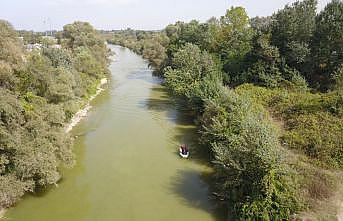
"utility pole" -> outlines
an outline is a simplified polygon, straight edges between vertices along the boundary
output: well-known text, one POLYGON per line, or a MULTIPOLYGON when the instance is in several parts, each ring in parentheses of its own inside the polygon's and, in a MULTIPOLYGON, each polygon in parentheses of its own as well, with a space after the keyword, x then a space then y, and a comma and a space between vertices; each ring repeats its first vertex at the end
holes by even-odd
POLYGON ((51 20, 49 17, 48 20, 50 31, 50 36, 52 36, 52 25, 51 20))
POLYGON ((48 36, 49 30, 50 32, 50 36, 54 35, 53 34, 52 27, 52 23, 50 18, 49 17, 43 20, 44 28, 46 29, 45 34, 46 38, 48 36))
MULTIPOLYGON (((43 20, 44 28, 46 28, 47 21, 45 19, 43 20)), ((45 36, 47 36, 47 29, 45 32, 45 36)))

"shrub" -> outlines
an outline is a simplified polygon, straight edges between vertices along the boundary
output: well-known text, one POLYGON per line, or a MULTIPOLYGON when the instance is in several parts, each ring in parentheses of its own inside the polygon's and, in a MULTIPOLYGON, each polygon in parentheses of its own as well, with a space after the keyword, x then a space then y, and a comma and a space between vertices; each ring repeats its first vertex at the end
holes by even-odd
POLYGON ((220 86, 222 81, 221 74, 217 71, 217 67, 209 54, 200 50, 198 46, 190 44, 187 44, 179 50, 174 56, 171 67, 168 67, 165 71, 165 84, 177 95, 186 97, 190 102, 194 102, 192 106, 199 110, 202 110, 202 104, 205 99, 213 98, 218 96, 220 86))
POLYGON ((0 205, 3 207, 8 207, 12 205, 22 197, 26 191, 32 191, 32 183, 26 183, 19 180, 14 176, 12 175, 0 175, 0 205))
POLYGON ((289 174, 283 161, 284 154, 279 144, 277 131, 271 122, 267 120, 267 114, 262 106, 255 103, 248 97, 239 95, 232 91, 224 91, 219 98, 206 103, 205 110, 201 121, 202 127, 201 132, 203 141, 210 146, 213 151, 215 159, 216 177, 218 191, 229 203, 232 210, 237 219, 246 220, 281 220, 289 218, 290 215, 299 208, 300 204, 296 197, 293 185, 288 178, 289 174))
POLYGON ((338 91, 322 94, 319 93, 315 94, 309 92, 295 91, 290 91, 283 89, 277 89, 271 90, 264 88, 251 85, 243 85, 235 89, 237 93, 251 97, 254 101, 258 102, 273 111, 275 117, 280 119, 284 126, 285 132, 282 136, 282 141, 285 146, 294 150, 301 151, 311 158, 316 160, 317 164, 327 167, 342 167, 342 144, 343 125, 342 121, 343 111, 343 95, 338 91))

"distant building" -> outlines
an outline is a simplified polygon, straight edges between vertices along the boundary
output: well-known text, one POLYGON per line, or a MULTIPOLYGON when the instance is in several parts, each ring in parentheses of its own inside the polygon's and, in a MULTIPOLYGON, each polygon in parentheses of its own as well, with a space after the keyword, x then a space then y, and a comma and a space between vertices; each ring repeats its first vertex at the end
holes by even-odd
POLYGON ((55 44, 47 46, 42 45, 44 44, 34 43, 36 44, 29 44, 25 45, 27 51, 40 50, 43 48, 47 48, 46 47, 54 49, 62 49, 62 46, 59 44, 55 44))
POLYGON ((57 41, 57 39, 53 36, 42 36, 43 39, 47 39, 53 41, 57 41))
POLYGON ((50 46, 49 47, 49 48, 60 49, 63 47, 59 44, 54 44, 50 46))
POLYGON ((43 46, 41 45, 43 44, 36 43, 34 44, 27 44, 26 46, 26 50, 30 51, 37 50, 41 50, 43 46))

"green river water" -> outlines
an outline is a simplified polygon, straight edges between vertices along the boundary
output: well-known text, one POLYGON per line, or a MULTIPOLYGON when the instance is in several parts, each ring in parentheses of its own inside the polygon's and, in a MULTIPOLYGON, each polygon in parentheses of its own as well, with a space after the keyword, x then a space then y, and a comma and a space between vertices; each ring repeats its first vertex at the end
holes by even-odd
POLYGON ((191 119, 182 111, 182 107, 173 103, 158 78, 153 77, 147 62, 127 49, 116 46, 110 46, 116 53, 115 60, 110 67, 112 76, 106 90, 90 103, 93 107, 88 116, 77 125, 71 133, 77 137, 74 143, 74 150, 76 157, 76 164, 74 168, 62 170, 63 178, 57 187, 52 187, 42 193, 27 196, 14 207, 7 212, 5 220, 26 221, 216 221, 223 220, 214 209, 213 203, 209 199, 208 174, 212 171, 196 152, 197 139, 194 126, 191 119), (186 160, 179 157, 177 151, 177 146, 181 143, 188 143, 192 150, 190 159, 186 160))

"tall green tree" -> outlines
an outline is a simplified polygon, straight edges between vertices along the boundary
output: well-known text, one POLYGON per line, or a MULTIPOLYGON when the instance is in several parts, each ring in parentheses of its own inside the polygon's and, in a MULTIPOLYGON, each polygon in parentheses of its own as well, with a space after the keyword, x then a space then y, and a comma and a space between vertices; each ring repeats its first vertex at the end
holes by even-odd
POLYGON ((20 41, 16 32, 13 28, 11 24, 6 21, 2 20, 0 20, 0 60, 6 62, 12 66, 13 67, 17 65, 19 65, 23 63, 24 48, 22 42, 20 41))
POLYGON ((250 25, 250 20, 244 8, 240 7, 232 7, 231 9, 227 10, 226 14, 220 18, 220 27, 216 39, 216 47, 224 66, 224 71, 229 74, 227 76, 232 77, 241 70, 242 63, 245 56, 251 49, 251 40, 253 36, 253 30, 250 25))
POLYGON ((288 5, 283 9, 277 12, 273 17, 274 21, 272 25, 272 44, 278 47, 279 50, 286 60, 287 64, 299 70, 306 71, 310 71, 304 69, 304 64, 307 60, 310 53, 309 45, 315 28, 315 24, 316 10, 317 0, 306 0, 302 1, 298 1, 291 5, 288 5))
POLYGON ((167 68, 165 73, 166 85, 176 94, 187 98, 197 110, 201 110, 204 100, 216 97, 219 92, 218 88, 222 80, 217 66, 208 52, 200 50, 199 46, 188 43, 178 51, 174 56, 172 60, 172 66, 167 68))
POLYGON ((338 0, 334 0, 326 6, 324 10, 320 12, 316 19, 316 27, 312 41, 311 45, 312 51, 314 71, 311 76, 310 75, 313 84, 319 86, 322 90, 326 90, 332 87, 332 76, 333 72, 338 71, 338 69, 343 62, 343 2, 338 0))
POLYGON ((110 51, 104 43, 105 41, 99 33, 87 22, 82 22, 78 21, 67 25, 63 27, 62 37, 63 37, 65 45, 70 48, 75 49, 79 47, 84 47, 89 48, 92 53, 97 61, 101 63, 101 65, 107 65, 109 62, 108 58, 110 51))

